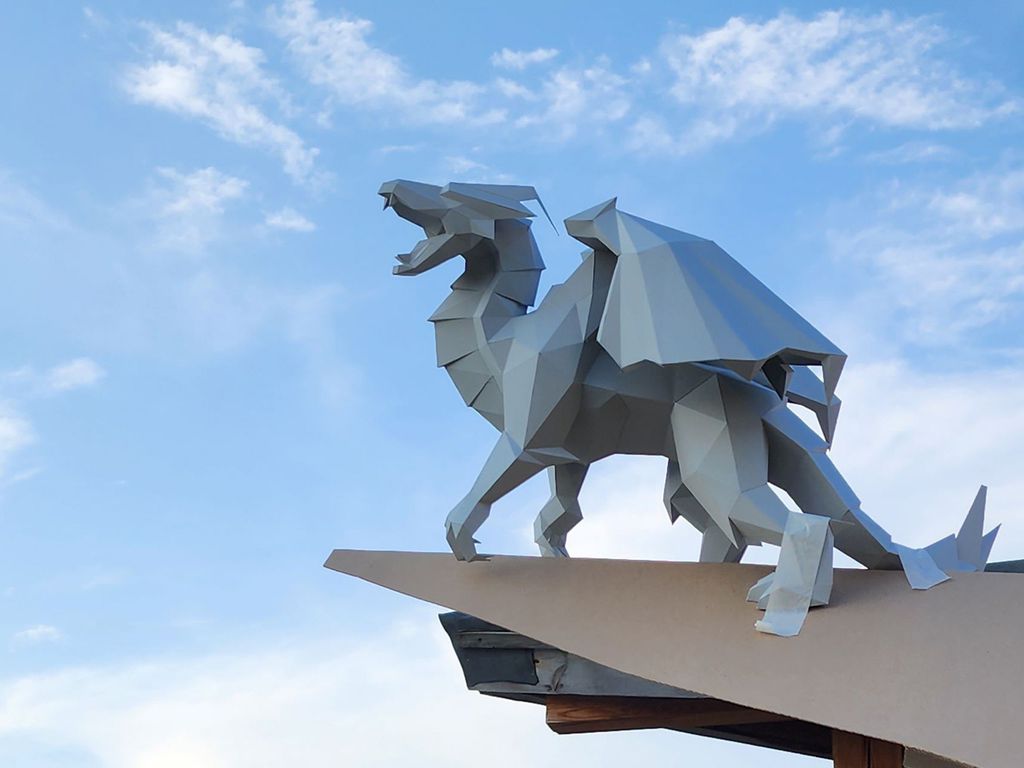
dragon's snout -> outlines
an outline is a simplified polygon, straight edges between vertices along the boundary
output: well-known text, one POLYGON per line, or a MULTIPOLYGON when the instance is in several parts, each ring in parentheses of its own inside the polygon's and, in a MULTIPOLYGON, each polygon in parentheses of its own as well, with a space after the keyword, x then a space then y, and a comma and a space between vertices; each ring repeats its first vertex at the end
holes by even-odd
POLYGON ((452 182, 443 187, 396 178, 381 185, 377 193, 384 198, 384 209, 392 209, 402 218, 421 227, 426 237, 410 253, 397 256, 399 263, 392 271, 398 275, 419 274, 459 255, 465 255, 483 240, 493 240, 495 236, 495 223, 507 219, 526 219, 535 215, 522 204, 522 200, 536 200, 543 210, 534 187, 459 183, 452 182))

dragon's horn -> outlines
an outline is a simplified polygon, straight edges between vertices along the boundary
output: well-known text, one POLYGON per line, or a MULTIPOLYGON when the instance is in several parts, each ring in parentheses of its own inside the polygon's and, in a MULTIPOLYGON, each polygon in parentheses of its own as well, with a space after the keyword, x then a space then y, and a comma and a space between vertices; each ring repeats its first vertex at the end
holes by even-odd
POLYGON ((533 217, 534 213, 521 204, 525 200, 536 200, 553 228, 557 229, 533 186, 497 185, 451 182, 443 187, 441 195, 446 198, 463 204, 476 212, 494 220, 516 218, 533 217))

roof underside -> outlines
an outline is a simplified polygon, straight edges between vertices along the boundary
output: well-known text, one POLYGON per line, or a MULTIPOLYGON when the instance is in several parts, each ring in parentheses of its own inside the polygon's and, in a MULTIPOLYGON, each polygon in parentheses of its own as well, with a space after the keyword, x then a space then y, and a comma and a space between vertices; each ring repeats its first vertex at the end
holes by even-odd
POLYGON ((1019 709, 1011 705, 1024 687, 1024 666, 1019 663, 1019 639, 1024 633, 1024 580, 1017 573, 958 573, 952 580, 926 592, 913 592, 900 572, 836 570, 832 605, 812 612, 798 638, 776 638, 754 631, 757 608, 743 600, 750 585, 770 570, 762 566, 496 556, 487 561, 463 563, 443 554, 336 551, 327 562, 329 568, 474 616, 626 674, 744 706, 900 744, 971 765, 989 768, 1016 768, 1019 764, 1019 709))

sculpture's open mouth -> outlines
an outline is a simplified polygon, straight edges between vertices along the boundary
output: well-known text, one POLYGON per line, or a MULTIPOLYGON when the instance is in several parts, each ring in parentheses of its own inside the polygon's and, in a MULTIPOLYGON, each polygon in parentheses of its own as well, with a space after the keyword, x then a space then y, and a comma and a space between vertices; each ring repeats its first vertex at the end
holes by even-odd
POLYGON ((397 275, 418 274, 418 266, 421 260, 423 248, 420 246, 426 246, 429 240, 424 240, 417 244, 417 247, 408 253, 397 254, 395 257, 398 262, 393 268, 393 274, 397 275))
POLYGON ((384 210, 391 209, 400 217, 420 227, 426 236, 411 252, 399 255, 393 273, 399 275, 420 274, 458 255, 466 255, 484 240, 493 240, 495 236, 495 222, 507 219, 521 219, 533 216, 532 212, 520 203, 526 199, 538 199, 533 187, 449 183, 444 187, 398 179, 382 184, 377 193, 384 198, 384 210))
POLYGON ((411 275, 420 274, 441 264, 456 256, 462 254, 481 239, 475 235, 457 234, 440 234, 428 238, 419 242, 410 253, 397 255, 398 264, 393 267, 393 274, 400 275, 411 275))

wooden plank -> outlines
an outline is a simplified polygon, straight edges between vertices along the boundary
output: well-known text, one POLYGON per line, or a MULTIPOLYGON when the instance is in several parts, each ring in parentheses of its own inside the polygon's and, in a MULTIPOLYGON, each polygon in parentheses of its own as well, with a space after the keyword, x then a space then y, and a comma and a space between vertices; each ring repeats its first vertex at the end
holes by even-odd
POLYGON ((714 699, 676 699, 599 696, 548 695, 546 725, 559 734, 586 733, 660 728, 683 729, 754 723, 787 721, 787 717, 714 699))
POLYGON ((877 739, 869 739, 870 768, 902 768, 904 760, 904 749, 902 745, 877 739))
POLYGON ((832 731, 833 755, 833 761, 835 768, 871 768, 868 739, 862 735, 836 730, 832 731))

